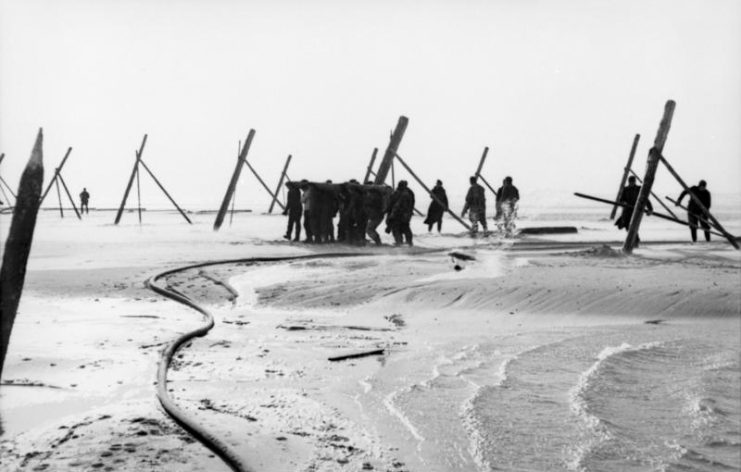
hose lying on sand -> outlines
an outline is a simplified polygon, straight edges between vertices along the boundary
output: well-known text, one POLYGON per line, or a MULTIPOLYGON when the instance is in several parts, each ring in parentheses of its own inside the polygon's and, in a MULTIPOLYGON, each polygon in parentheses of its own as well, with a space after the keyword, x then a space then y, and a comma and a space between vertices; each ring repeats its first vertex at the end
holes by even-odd
POLYGON ((198 328, 181 335, 167 345, 162 354, 159 362, 157 374, 157 396, 165 411, 182 427, 226 462, 231 469, 240 472, 252 471, 241 457, 226 442, 207 430, 197 422, 195 418, 175 404, 167 389, 167 372, 174 355, 183 344, 194 338, 204 336, 214 327, 214 317, 210 312, 183 294, 161 282, 164 278, 179 272, 208 266, 239 263, 282 262, 306 259, 333 258, 367 256, 374 255, 370 253, 333 253, 303 256, 281 257, 262 257, 206 262, 172 269, 156 275, 147 280, 146 284, 148 288, 161 295, 190 307, 199 312, 205 317, 205 324, 198 328))

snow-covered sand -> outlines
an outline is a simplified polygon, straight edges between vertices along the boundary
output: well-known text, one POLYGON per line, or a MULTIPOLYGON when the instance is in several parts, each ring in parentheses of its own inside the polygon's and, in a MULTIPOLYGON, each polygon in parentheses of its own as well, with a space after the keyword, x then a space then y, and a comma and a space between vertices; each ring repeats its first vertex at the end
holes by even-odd
MULTIPOLYGON (((421 402, 419 390, 446 377, 446 370, 471 358, 482 340, 541 337, 564 330, 580 331, 613 326, 626 331, 711 320, 737 333, 741 319, 741 255, 724 242, 686 245, 686 230, 646 227, 641 236, 646 243, 629 258, 616 252, 624 235, 605 222, 574 223, 583 229, 578 235, 505 240, 496 237, 473 239, 458 234, 454 222, 446 220, 448 233, 427 235, 417 220, 417 248, 385 248, 314 247, 282 241, 285 220, 281 216, 235 215, 234 225, 214 234, 211 215, 194 215, 195 225, 189 227, 173 213, 145 213, 142 227, 135 223, 135 214, 126 214, 123 227, 112 226, 112 213, 95 213, 81 222, 44 211, 39 221, 21 306, 17 317, 0 392, 0 462, 8 470, 228 470, 221 461, 172 422, 155 399, 155 373, 160 351, 171 338, 200 324, 200 314, 148 291, 144 280, 164 270, 204 261, 260 257, 363 253, 353 257, 322 257, 289 261, 214 265, 169 276, 168 284, 214 312, 217 327, 180 350, 170 373, 168 388, 178 403, 239 452, 255 470, 485 470, 488 466, 478 448, 477 431, 463 413, 473 399, 470 385, 421 402), (385 348, 385 354, 330 363, 329 356, 385 348), (475 261, 454 262, 448 254, 453 248, 475 257, 475 261)), ((486 377, 504 376, 511 355, 503 348, 487 358, 497 365, 486 377)))

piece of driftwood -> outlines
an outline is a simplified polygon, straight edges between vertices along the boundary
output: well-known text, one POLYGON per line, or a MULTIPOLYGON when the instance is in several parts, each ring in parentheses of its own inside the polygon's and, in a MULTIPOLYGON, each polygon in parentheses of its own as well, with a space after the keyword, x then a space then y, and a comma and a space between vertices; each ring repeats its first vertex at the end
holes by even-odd
MULTIPOLYGON (((640 137, 640 134, 636 134, 633 141, 629 155, 620 184, 619 189, 615 201, 620 201, 622 196, 623 191, 629 174, 632 170, 632 164, 640 137)), ((617 211, 618 206, 614 205, 610 215, 610 220, 614 219, 617 211)))
POLYGON ((380 348, 378 349, 364 351, 354 352, 330 357, 327 359, 331 362, 334 362, 346 360, 371 356, 376 355, 383 355, 386 349, 380 348))
POLYGON ((572 226, 557 226, 553 227, 528 227, 520 229, 519 234, 533 235, 550 234, 572 234, 578 232, 577 228, 572 226))
POLYGON ((637 198, 631 219, 626 239, 623 246, 623 251, 628 254, 632 253, 638 239, 638 233, 648 199, 651 192, 660 157, 662 153, 670 128, 676 104, 673 100, 668 100, 665 105, 664 113, 661 121, 654 141, 654 145, 649 152, 647 166, 642 185, 637 198))
POLYGON ((2 266, 0 270, 0 378, 2 378, 2 371, 9 344, 10 337, 24 285, 27 262, 31 247, 37 215, 41 200, 44 173, 43 162, 43 130, 39 129, 31 156, 21 177, 17 194, 17 198, 4 250, 2 266))

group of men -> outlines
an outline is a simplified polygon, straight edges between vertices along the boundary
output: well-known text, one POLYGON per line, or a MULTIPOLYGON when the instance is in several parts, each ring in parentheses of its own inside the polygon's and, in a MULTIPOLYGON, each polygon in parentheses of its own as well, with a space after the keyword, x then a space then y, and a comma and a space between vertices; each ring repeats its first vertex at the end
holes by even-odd
POLYGON ((386 185, 361 184, 355 180, 340 184, 332 184, 331 180, 323 184, 313 183, 303 180, 299 182, 287 182, 286 186, 288 190, 287 203, 283 214, 289 216, 285 239, 300 241, 302 227, 305 235, 304 242, 313 243, 342 242, 358 245, 365 245, 367 237, 378 246, 382 242, 377 230, 385 218, 386 222, 385 232, 392 234, 396 245, 406 244, 413 246, 413 234, 409 227, 415 204, 415 195, 403 179, 394 191, 386 185), (334 218, 339 217, 335 231, 334 218))
MULTIPOLYGON (((698 184, 682 191, 677 200, 675 205, 680 206, 683 199, 686 195, 690 196, 689 203, 687 207, 687 217, 689 225, 691 238, 693 242, 697 242, 697 231, 698 227, 703 229, 705 239, 708 243, 711 240, 710 225, 708 221, 708 216, 706 212, 711 206, 711 195, 707 188, 707 184, 705 180, 700 180, 698 184)), ((628 177, 628 185, 623 188, 619 201, 623 206, 623 211, 614 224, 619 228, 629 230, 630 224, 635 206, 642 186, 637 185, 635 176, 628 177)), ((646 214, 650 216, 653 212, 653 207, 650 201, 646 200, 646 214)), ((636 235, 636 247, 641 239, 636 235)))
MULTIPOLYGON (((366 236, 377 245, 382 244, 377 229, 385 219, 385 232, 393 235, 395 245, 413 245, 413 234, 410 227, 410 222, 415 210, 415 196, 405 180, 399 181, 395 191, 385 185, 375 185, 370 182, 361 185, 355 180, 340 184, 333 184, 330 180, 323 184, 303 181, 286 183, 287 197, 284 215, 288 215, 288 224, 284 239, 300 241, 302 228, 305 235, 304 242, 313 243, 342 242, 359 245, 367 244, 366 236), (335 231, 334 220, 339 217, 335 231)), ((474 232, 478 232, 478 222, 487 231, 485 190, 477 182, 477 177, 471 177, 462 217, 468 212, 474 232)), ((448 200, 442 181, 438 180, 431 192, 432 197, 424 223, 428 225, 428 232, 435 226, 441 232, 443 213, 449 211, 448 200)), ((512 177, 506 177, 497 194, 497 218, 513 212, 519 199, 519 193, 512 183, 512 177)))

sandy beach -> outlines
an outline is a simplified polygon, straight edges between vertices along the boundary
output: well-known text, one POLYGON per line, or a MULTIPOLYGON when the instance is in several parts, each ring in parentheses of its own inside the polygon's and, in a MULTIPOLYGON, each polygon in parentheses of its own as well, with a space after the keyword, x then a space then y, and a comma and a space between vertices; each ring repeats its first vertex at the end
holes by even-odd
MULTIPOLYGON (((470 238, 457 233, 427 234, 419 228, 416 248, 316 246, 286 243, 269 236, 282 234, 282 216, 243 215, 232 229, 213 234, 207 216, 185 231, 174 215, 147 218, 148 224, 114 227, 105 221, 110 215, 93 215, 81 223, 42 212, 0 392, 0 454, 4 470, 229 470, 222 460, 175 424, 156 400, 156 370, 161 351, 172 338, 201 324, 199 313, 153 293, 144 282, 157 273, 194 263, 239 259, 246 261, 210 265, 169 275, 165 283, 212 312, 217 323, 208 335, 190 342, 177 353, 167 379, 171 397, 211 432, 228 443, 253 470, 442 470, 592 470, 582 448, 576 453, 543 428, 519 444, 543 442, 545 449, 506 449, 507 440, 491 437, 477 412, 484 390, 506 385, 528 352, 579 338, 580 354, 542 378, 545 385, 565 381, 573 398, 565 411, 556 406, 546 415, 579 423, 590 409, 578 410, 579 382, 607 346, 645 346, 659 339, 711 340, 721 335, 737 350, 741 342, 741 255, 723 241, 693 245, 670 241, 646 243, 629 258, 619 253, 620 233, 612 233, 613 241, 598 241, 589 234, 572 237, 470 238), (332 362, 329 357, 378 350, 383 354, 332 362), (249 262, 248 258, 310 256, 293 260, 249 262), (471 256, 470 262, 450 257, 451 250, 471 256), (546 462, 529 462, 528 454, 546 462)), ((731 467, 741 467, 741 459, 732 449, 717 460, 731 467)), ((639 459, 636 467, 623 465, 614 470, 649 470, 639 459)), ((738 430, 739 404, 730 428, 738 430)))

